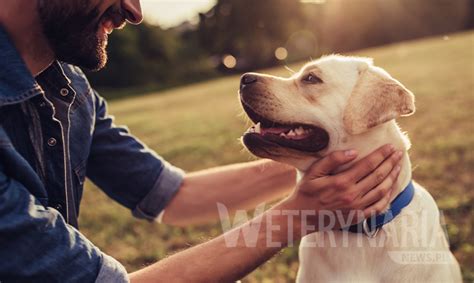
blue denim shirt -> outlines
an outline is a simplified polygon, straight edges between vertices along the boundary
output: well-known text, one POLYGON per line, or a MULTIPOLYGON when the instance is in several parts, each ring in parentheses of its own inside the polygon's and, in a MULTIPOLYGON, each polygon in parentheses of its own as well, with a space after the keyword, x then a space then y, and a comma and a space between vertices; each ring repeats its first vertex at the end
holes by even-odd
POLYGON ((152 220, 156 218, 180 187, 184 173, 171 165, 141 143, 124 128, 115 126, 112 118, 107 112, 106 102, 91 87, 80 68, 63 63, 55 62, 35 80, 30 73, 4 30, 0 27, 0 282, 128 282, 126 270, 120 263, 103 253, 77 230, 77 216, 85 178, 87 177, 113 199, 131 210, 136 217, 152 220), (64 136, 63 125, 56 118, 54 106, 47 95, 54 95, 68 105, 66 116, 69 122, 68 135, 64 136), (71 174, 66 174, 69 167, 71 174))

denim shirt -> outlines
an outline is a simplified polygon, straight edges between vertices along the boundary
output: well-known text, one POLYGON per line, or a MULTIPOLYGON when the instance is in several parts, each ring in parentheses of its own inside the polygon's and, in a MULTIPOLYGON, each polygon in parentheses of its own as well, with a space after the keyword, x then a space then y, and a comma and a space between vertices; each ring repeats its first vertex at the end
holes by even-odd
POLYGON ((88 178, 113 199, 131 210, 135 217, 154 220, 163 210, 179 188, 183 179, 184 172, 168 163, 130 134, 126 128, 114 126, 113 119, 107 112, 106 102, 92 89, 82 71, 77 67, 56 61, 36 79, 30 73, 4 30, 0 27, 0 282, 128 282, 126 270, 120 263, 103 253, 78 231, 77 217, 85 178, 88 178), (64 103, 65 107, 54 107, 53 99, 58 99, 57 103, 64 103), (67 118, 66 126, 57 117, 67 118))

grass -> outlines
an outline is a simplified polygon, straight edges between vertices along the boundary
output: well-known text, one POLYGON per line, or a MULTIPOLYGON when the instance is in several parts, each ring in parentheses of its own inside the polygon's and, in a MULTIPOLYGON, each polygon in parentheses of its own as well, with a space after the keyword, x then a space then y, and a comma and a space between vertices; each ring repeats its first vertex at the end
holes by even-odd
MULTIPOLYGON (((377 66, 383 67, 415 93, 417 101, 417 112, 414 116, 400 120, 401 127, 408 132, 413 144, 411 156, 414 167, 414 178, 431 192, 444 214, 452 250, 462 266, 463 276, 466 281, 474 281, 474 192, 473 183, 474 155, 474 126, 472 112, 474 108, 474 31, 444 36, 358 51, 352 54, 373 57, 377 66)), ((254 159, 243 150, 238 139, 247 126, 237 99, 238 76, 234 76, 128 99, 111 102, 110 111, 116 116, 118 124, 126 124, 134 134, 172 163, 188 171, 254 159)), ((178 251, 197 244, 222 233, 218 225, 181 229, 138 221, 132 218, 130 212, 114 203, 88 182, 80 218, 82 232, 103 250, 123 263, 129 271, 134 271, 178 251)), ((244 279, 243 282, 286 282, 294 280, 298 266, 297 248, 288 248, 244 279)), ((282 68, 275 68, 264 72, 286 76, 289 72, 282 68)), ((295 64, 292 68, 297 69, 301 64, 295 64)))

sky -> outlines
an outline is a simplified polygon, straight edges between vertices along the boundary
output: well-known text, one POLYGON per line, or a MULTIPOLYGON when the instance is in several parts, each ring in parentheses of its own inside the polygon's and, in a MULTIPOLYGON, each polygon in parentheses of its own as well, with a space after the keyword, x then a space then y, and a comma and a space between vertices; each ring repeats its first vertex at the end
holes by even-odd
POLYGON ((154 24, 158 24, 164 28, 175 26, 186 20, 197 21, 197 16, 199 12, 205 12, 215 5, 216 0, 141 0, 144 16, 147 21, 154 24))

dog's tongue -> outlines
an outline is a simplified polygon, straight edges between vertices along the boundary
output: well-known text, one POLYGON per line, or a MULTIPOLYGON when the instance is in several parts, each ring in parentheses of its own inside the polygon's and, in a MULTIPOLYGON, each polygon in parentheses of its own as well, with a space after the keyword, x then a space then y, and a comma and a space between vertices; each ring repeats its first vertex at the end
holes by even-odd
POLYGON ((290 131, 292 128, 288 126, 289 127, 277 127, 265 128, 261 127, 261 134, 272 134, 279 135, 280 133, 284 133, 290 131))

